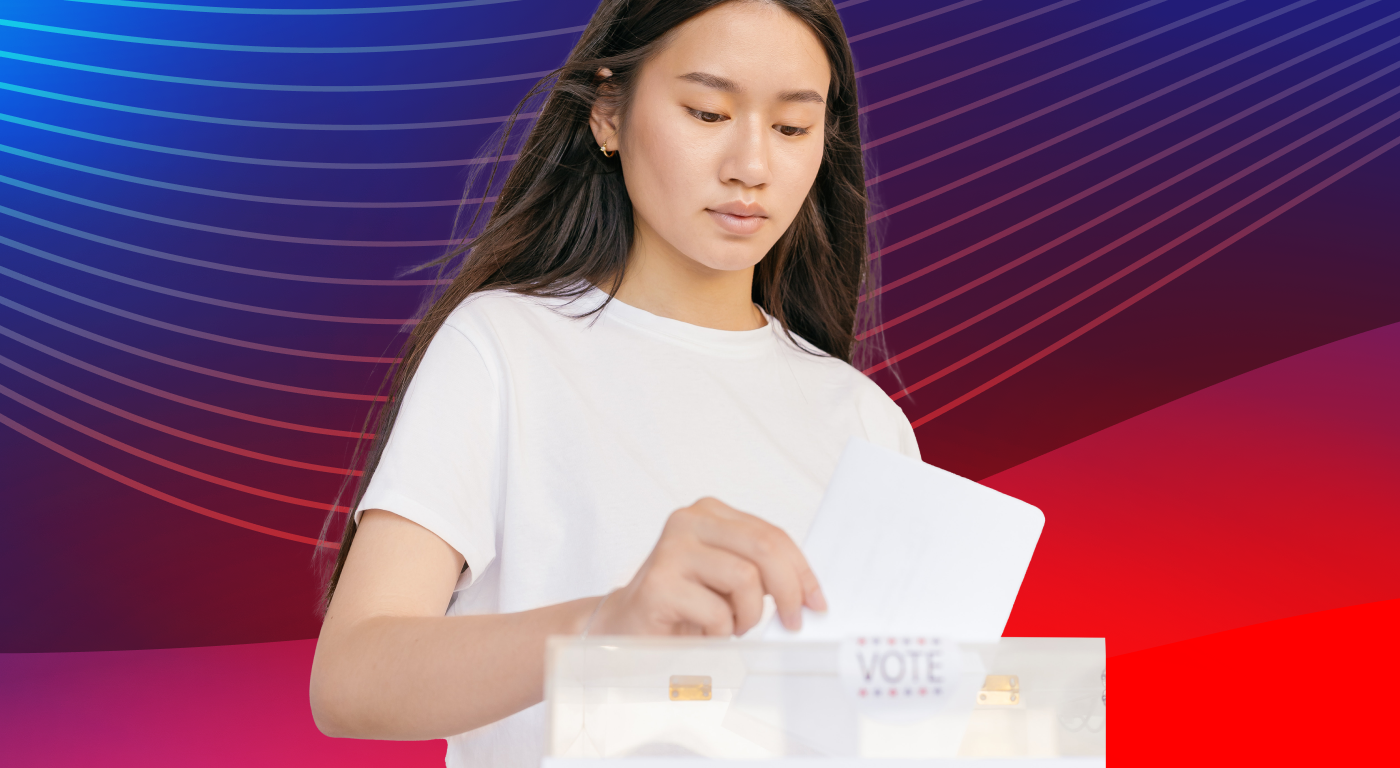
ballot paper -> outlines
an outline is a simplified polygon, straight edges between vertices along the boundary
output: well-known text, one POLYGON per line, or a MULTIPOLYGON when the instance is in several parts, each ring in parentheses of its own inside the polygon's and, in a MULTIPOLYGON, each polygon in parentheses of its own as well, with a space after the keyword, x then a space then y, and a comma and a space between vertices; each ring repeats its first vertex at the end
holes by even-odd
POLYGON ((864 634, 928 635, 972 640, 1001 637, 1043 526, 1044 516, 1036 507, 957 475, 858 438, 848 440, 802 547, 827 599, 827 612, 804 610, 801 630, 790 633, 776 618, 746 636, 771 640, 839 640, 864 634))

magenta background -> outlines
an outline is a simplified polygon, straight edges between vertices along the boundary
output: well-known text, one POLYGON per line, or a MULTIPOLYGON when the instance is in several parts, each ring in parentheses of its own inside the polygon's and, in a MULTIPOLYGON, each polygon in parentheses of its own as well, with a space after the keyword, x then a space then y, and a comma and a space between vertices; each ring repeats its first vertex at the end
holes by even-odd
MULTIPOLYGON (((841 5, 862 75, 887 335, 907 396, 886 370, 871 371, 914 420, 925 459, 1040 505, 1048 522, 1007 634, 1106 636, 1111 655, 1163 672, 1203 636, 1400 597, 1396 484, 1400 457, 1400 240, 1398 236, 1400 5, 1391 0, 1067 2, 865 0, 841 5)), ((304 698, 315 620, 311 549, 368 403, 424 288, 400 271, 439 252, 468 159, 539 73, 559 64, 591 10, 591 3, 525 0, 389 13, 226 13, 63 0, 11 0, 0 9, 0 417, 7 528, 0 540, 0 740, 22 765, 286 762, 297 765, 437 761, 443 743, 334 742, 315 731, 304 698), (469 40, 478 44, 404 51, 292 52, 266 49, 393 46, 469 40)), ((239 0, 240 8, 348 8, 351 2, 239 0)))

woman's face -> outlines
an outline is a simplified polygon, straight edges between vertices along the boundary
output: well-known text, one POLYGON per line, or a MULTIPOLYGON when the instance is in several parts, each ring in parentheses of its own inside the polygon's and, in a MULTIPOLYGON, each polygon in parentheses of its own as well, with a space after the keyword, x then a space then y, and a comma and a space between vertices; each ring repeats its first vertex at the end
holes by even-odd
POLYGON ((822 161, 829 67, 821 42, 807 25, 780 8, 764 2, 731 2, 702 13, 677 28, 674 39, 640 69, 629 108, 621 125, 595 116, 593 127, 598 140, 617 150, 634 210, 639 246, 681 256, 713 270, 741 270, 755 266, 792 222, 812 186, 822 161))

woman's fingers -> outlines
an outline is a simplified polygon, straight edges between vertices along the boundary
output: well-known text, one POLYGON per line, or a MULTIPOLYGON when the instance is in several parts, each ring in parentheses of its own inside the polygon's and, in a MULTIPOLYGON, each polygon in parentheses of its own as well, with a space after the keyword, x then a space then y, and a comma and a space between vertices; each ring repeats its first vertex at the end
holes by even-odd
POLYGON ((691 634, 697 627, 703 635, 727 637, 734 634, 735 627, 733 610, 729 602, 714 591, 693 580, 685 579, 675 584, 673 609, 679 614, 678 629, 680 634, 691 634))
POLYGON ((689 509, 694 511, 687 521, 701 542, 732 552, 754 563, 759 570, 765 590, 774 597, 780 618, 789 629, 798 629, 801 623, 801 607, 805 604, 817 610, 824 610, 826 606, 816 579, 799 548, 783 530, 757 517, 734 509, 714 499, 703 499, 689 509))
POLYGON ((597 626, 624 633, 700 634, 724 636, 746 632, 762 619, 764 593, 772 594, 784 624, 793 630, 800 626, 802 605, 825 610, 817 581, 800 550, 781 529, 757 517, 738 511, 714 499, 704 499, 671 515, 654 550, 633 579, 610 604, 602 604, 597 626))
POLYGON ((690 566, 690 575, 704 586, 726 597, 732 609, 734 634, 742 634, 758 623, 762 616, 763 606, 764 583, 758 566, 751 561, 727 550, 701 544, 695 551, 690 566))

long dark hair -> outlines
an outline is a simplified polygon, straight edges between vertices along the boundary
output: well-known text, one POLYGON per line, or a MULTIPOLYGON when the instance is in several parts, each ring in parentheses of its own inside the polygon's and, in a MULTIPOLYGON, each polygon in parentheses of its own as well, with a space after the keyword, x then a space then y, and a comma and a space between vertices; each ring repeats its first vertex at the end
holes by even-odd
MULTIPOLYGON (((638 69, 668 41, 671 31, 690 18, 731 0, 603 0, 564 64, 533 86, 493 141, 495 161, 470 177, 453 233, 462 243, 423 267, 437 267, 439 276, 455 272, 445 288, 434 288, 425 299, 420 319, 405 341, 383 406, 366 414, 365 425, 377 423, 350 510, 357 509, 378 464, 403 397, 431 339, 453 311, 472 293, 499 288, 534 296, 572 297, 595 285, 607 290, 609 302, 621 282, 634 236, 631 205, 616 157, 609 159, 598 150, 588 122, 595 103, 624 120, 638 69), (540 102, 534 123, 502 183, 495 173, 510 146, 511 129, 521 113, 540 102), (494 201, 494 206, 483 225, 480 214, 494 201)), ((869 212, 853 59, 843 25, 831 0, 763 0, 784 9, 810 26, 823 45, 831 69, 823 159, 815 181, 795 220, 755 268, 751 298, 785 328, 829 355, 857 365, 881 355, 879 334, 856 340, 879 323, 877 301, 858 301, 875 286, 866 221, 869 212)), ((318 614, 325 615, 358 527, 348 515, 334 567, 325 570, 318 614)), ((359 460, 366 430, 362 430, 351 466, 359 460)), ((331 512, 321 532, 322 541, 338 513, 331 512)), ((347 475, 336 502, 353 480, 347 475)))

